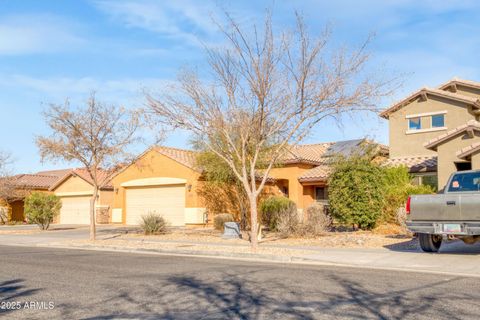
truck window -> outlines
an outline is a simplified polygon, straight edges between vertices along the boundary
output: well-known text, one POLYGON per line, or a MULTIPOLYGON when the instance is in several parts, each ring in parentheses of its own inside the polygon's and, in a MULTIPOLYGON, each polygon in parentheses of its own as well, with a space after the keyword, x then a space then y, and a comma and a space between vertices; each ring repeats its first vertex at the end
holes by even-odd
POLYGON ((471 192, 480 191, 480 172, 470 172, 466 173, 458 173, 454 175, 449 185, 448 192, 471 192))

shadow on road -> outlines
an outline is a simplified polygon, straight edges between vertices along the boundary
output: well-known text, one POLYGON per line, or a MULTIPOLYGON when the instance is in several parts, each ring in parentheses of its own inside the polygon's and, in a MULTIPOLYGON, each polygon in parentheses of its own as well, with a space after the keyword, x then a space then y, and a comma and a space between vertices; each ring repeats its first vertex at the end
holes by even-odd
POLYGON ((39 291, 41 289, 27 289, 22 283, 25 281, 22 279, 15 279, 11 280, 0 282, 0 305, 0 316, 8 313, 17 311, 18 309, 16 305, 12 306, 11 303, 20 302, 24 302, 26 301, 25 297, 32 295, 39 291))
MULTIPOLYGON (((470 244, 466 244, 460 240, 450 240, 448 241, 443 241, 438 254, 443 254, 466 255, 476 255, 480 254, 480 243, 470 244)), ((417 237, 403 242, 397 243, 390 245, 385 245, 384 247, 390 250, 398 252, 407 252, 420 253, 425 254, 420 248, 417 237)))
POLYGON ((283 279, 271 280, 259 286, 259 282, 246 279, 252 274, 249 272, 244 274, 225 274, 216 281, 193 276, 176 276, 168 278, 167 284, 161 287, 149 286, 147 295, 152 298, 148 301, 137 299, 135 294, 127 289, 108 301, 99 303, 111 306, 112 301, 120 301, 115 304, 131 310, 97 315, 89 319, 235 319, 316 319, 322 317, 337 317, 357 319, 402 319, 408 317, 415 319, 420 316, 427 318, 440 308, 444 318, 474 318, 478 315, 474 309, 460 308, 455 309, 443 308, 442 301, 449 301, 464 307, 479 297, 479 293, 462 295, 450 293, 446 288, 461 278, 432 282, 426 286, 419 285, 405 289, 378 290, 375 286, 366 287, 357 281, 338 276, 333 272, 323 279, 329 286, 318 286, 318 288, 307 288, 281 281, 283 279), (337 289, 331 290, 333 284, 337 289))

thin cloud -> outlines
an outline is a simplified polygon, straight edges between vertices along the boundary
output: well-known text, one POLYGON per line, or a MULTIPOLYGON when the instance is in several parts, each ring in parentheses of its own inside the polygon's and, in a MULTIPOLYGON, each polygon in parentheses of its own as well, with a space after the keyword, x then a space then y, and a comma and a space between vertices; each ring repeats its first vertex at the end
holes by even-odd
POLYGON ((208 37, 216 30, 215 26, 212 22, 210 16, 214 7, 202 2, 200 7, 199 2, 183 1, 174 1, 170 2, 164 1, 122 1, 100 0, 92 3, 100 10, 111 17, 114 21, 118 21, 129 28, 139 28, 156 33, 171 40, 178 40, 187 44, 196 46, 200 44, 198 39, 208 37))
POLYGON ((0 55, 18 55, 47 53, 62 52, 76 49, 87 41, 76 33, 75 28, 73 24, 59 17, 51 15, 40 14, 36 15, 13 15, 0 17, 0 55))
POLYGON ((66 98, 70 98, 74 100, 81 100, 88 96, 90 92, 95 91, 106 100, 117 103, 133 102, 138 103, 144 100, 144 90, 163 88, 173 82, 171 80, 152 78, 131 78, 109 79, 103 79, 92 77, 83 77, 79 78, 69 77, 46 77, 44 78, 18 74, 14 75, 0 75, 0 88, 5 88, 33 91, 39 94, 42 98, 43 102, 50 101, 60 101, 66 98))

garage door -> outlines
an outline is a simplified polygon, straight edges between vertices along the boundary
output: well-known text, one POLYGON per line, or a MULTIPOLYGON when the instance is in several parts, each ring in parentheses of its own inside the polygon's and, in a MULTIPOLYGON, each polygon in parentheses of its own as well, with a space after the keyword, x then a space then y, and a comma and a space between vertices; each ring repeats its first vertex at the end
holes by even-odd
POLYGON ((90 206, 90 197, 81 196, 83 197, 61 197, 62 207, 60 213, 60 223, 65 224, 89 224, 90 222, 89 212, 90 206))
POLYGON ((126 188, 126 224, 133 225, 138 225, 142 215, 148 214, 150 212, 154 212, 160 214, 173 226, 183 226, 185 223, 185 185, 171 185, 167 186, 163 186, 136 188, 126 188))

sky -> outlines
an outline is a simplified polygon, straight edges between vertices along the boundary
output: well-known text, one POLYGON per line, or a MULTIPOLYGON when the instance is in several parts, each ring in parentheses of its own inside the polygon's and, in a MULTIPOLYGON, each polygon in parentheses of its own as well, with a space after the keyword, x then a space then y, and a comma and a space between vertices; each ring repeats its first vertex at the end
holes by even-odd
MULTIPOLYGON (((369 66, 381 69, 391 78, 401 75, 402 85, 389 97, 384 99, 379 107, 386 107, 424 86, 434 87, 454 77, 480 81, 480 1, 380 0, 350 1, 302 0, 252 1, 136 0, 86 0, 68 1, 46 0, 0 0, 0 150, 11 153, 13 160, 12 168, 17 173, 33 173, 40 170, 77 166, 77 163, 41 162, 35 142, 35 136, 50 134, 41 113, 51 103, 63 103, 67 98, 74 104, 83 104, 94 89, 99 100, 131 108, 145 106, 144 91, 155 92, 175 80, 178 70, 186 65, 197 68, 201 72, 205 70, 205 58, 202 44, 217 45, 224 41, 212 19, 221 21, 223 12, 228 11, 242 26, 251 27, 253 23, 261 24, 266 8, 272 9, 274 27, 280 29, 293 25, 295 11, 302 13, 311 35, 320 35, 327 24, 332 28, 332 43, 339 46, 358 47, 371 33, 375 35, 368 49, 371 55, 369 66)), ((383 143, 388 143, 388 123, 373 113, 345 119, 340 127, 332 122, 321 122, 305 142, 313 143, 369 137, 383 143)), ((174 132, 166 137, 162 144, 182 148, 189 148, 189 138, 186 132, 174 132)), ((139 153, 147 146, 138 146, 139 153)))

